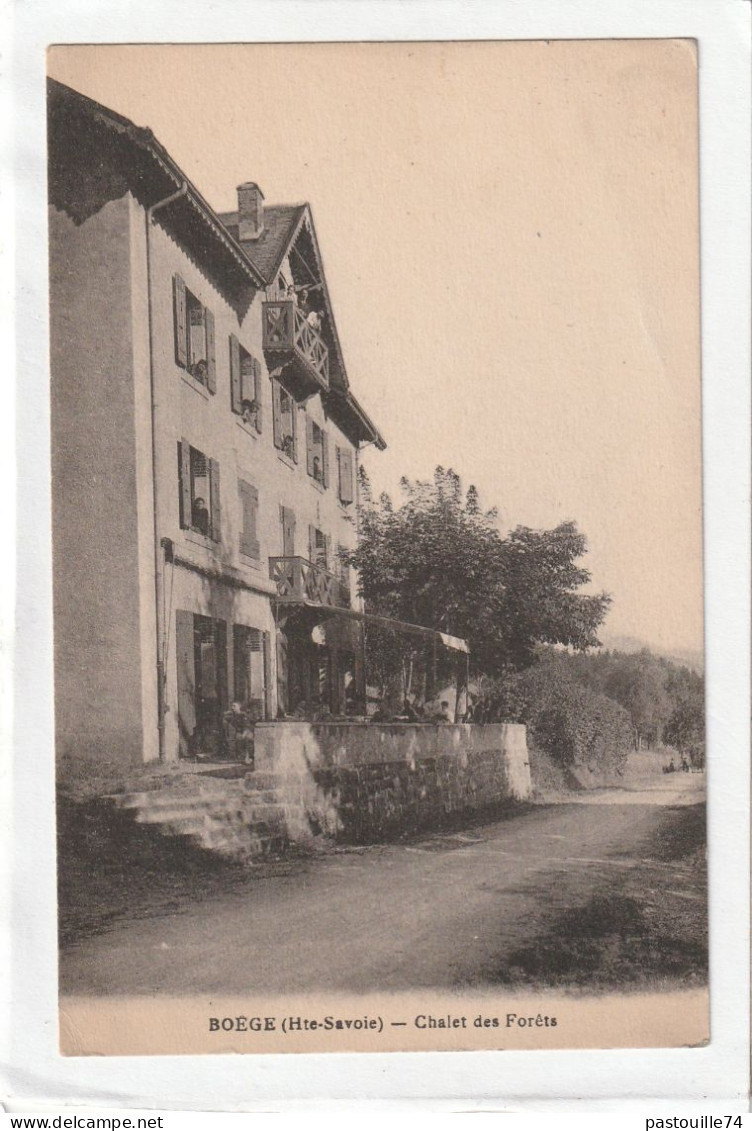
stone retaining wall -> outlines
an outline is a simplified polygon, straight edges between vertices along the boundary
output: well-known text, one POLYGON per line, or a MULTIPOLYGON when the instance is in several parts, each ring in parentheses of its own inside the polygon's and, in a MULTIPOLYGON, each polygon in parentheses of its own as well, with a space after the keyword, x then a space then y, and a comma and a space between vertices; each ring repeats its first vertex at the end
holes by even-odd
POLYGON ((321 831, 345 841, 361 843, 439 827, 464 815, 531 797, 531 782, 525 727, 518 724, 398 724, 275 722, 256 726, 255 763, 257 770, 274 772, 287 802, 303 808, 314 832, 321 831))

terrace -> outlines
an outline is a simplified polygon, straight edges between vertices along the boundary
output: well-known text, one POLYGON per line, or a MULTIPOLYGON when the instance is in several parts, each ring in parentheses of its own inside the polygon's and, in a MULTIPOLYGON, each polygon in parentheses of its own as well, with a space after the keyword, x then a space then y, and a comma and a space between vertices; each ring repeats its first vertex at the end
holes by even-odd
POLYGON ((285 383, 297 398, 305 398, 317 392, 326 392, 329 388, 329 351, 320 334, 308 321, 296 303, 291 299, 266 300, 262 305, 263 339, 263 350, 270 370, 285 365, 285 383))
POLYGON ((340 579, 322 567, 314 564, 299 556, 292 557, 270 557, 269 562, 271 579, 275 582, 279 599, 293 603, 310 602, 316 605, 334 608, 350 608, 350 593, 340 579))

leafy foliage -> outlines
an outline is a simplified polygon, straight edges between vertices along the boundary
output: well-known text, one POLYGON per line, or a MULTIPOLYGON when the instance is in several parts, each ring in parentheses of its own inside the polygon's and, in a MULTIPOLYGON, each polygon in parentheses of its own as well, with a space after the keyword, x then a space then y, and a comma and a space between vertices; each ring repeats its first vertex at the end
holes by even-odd
POLYGON ((458 474, 438 466, 431 481, 400 481, 404 500, 396 508, 387 494, 374 499, 364 472, 361 481, 360 545, 349 558, 359 574, 361 592, 370 610, 468 639, 476 668, 481 671, 497 672, 506 667, 522 668, 533 662, 538 644, 555 642, 581 650, 598 644, 597 631, 611 600, 606 594, 586 595, 579 591, 590 581, 589 572, 576 564, 588 549, 585 538, 570 521, 545 532, 518 526, 506 539, 499 534, 496 510, 482 511, 476 489, 470 486, 465 494, 458 474))
POLYGON ((643 745, 653 747, 661 743, 673 745, 683 753, 703 747, 704 721, 704 692, 702 676, 691 670, 644 649, 636 653, 609 651, 569 657, 570 668, 579 681, 617 701, 629 712, 635 746, 643 745))
POLYGON ((667 680, 667 690, 673 705, 672 710, 665 727, 663 737, 666 743, 674 746, 695 765, 703 767, 705 760, 705 709, 702 679, 695 673, 685 668, 671 668, 667 680))
POLYGON ((563 767, 584 765, 593 769, 618 772, 623 765, 632 742, 632 732, 628 712, 614 700, 578 681, 570 664, 571 656, 552 651, 535 666, 506 680, 500 689, 500 695, 505 701, 502 711, 509 717, 528 725, 533 742, 563 767))

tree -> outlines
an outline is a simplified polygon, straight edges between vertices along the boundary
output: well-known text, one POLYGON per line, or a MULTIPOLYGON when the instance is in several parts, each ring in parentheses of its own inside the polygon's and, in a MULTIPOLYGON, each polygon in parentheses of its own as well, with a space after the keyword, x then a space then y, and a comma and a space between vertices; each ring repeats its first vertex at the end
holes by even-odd
POLYGON ((671 719, 676 715, 675 725, 682 729, 677 721, 680 716, 689 719, 689 712, 683 710, 676 716, 677 709, 691 703, 694 716, 701 723, 703 712, 703 679, 697 673, 643 648, 640 652, 629 653, 610 651, 569 657, 570 668, 577 679, 597 691, 606 694, 621 704, 629 713, 633 729, 633 741, 636 749, 644 742, 650 747, 665 742, 677 745, 671 735, 679 732, 668 730, 671 719))
POLYGON ((645 649, 639 653, 624 656, 607 681, 605 687, 606 693, 622 705, 629 713, 633 729, 635 749, 639 749, 644 741, 649 749, 662 741, 664 728, 672 708, 666 688, 667 671, 660 660, 645 649))
POLYGON ((668 680, 668 691, 674 703, 673 709, 664 729, 664 742, 675 747, 695 765, 703 767, 705 760, 705 721, 704 688, 702 678, 696 673, 686 668, 677 668, 672 665, 668 680))
POLYGON ((499 534, 496 510, 482 511, 476 489, 470 486, 465 494, 458 474, 438 466, 431 481, 401 481, 402 501, 396 508, 387 494, 374 499, 366 476, 361 481, 360 544, 349 560, 359 573, 359 586, 368 610, 467 638, 478 671, 497 672, 507 668, 519 669, 533 662, 539 643, 562 644, 581 650, 598 644, 597 631, 611 600, 606 594, 588 595, 579 592, 591 575, 575 563, 587 550, 586 540, 571 521, 545 532, 519 527, 505 539, 499 534))
POLYGON ((505 650, 515 668, 527 667, 535 660, 535 650, 538 644, 560 644, 582 651, 599 645, 597 631, 612 600, 607 594, 587 595, 578 591, 591 580, 589 572, 575 563, 587 552, 587 541, 573 522, 564 522, 553 529, 540 531, 518 526, 501 545, 505 650))

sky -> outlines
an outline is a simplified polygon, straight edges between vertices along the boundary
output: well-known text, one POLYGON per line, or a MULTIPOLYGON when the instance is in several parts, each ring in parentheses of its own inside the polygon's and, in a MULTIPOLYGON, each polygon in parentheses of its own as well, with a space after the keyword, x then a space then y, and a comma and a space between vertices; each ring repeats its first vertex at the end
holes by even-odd
POLYGON ((399 477, 428 478, 437 464, 454 467, 487 507, 498 506, 502 527, 549 527, 572 518, 587 537, 593 591, 608 591, 614 600, 601 637, 633 637, 663 651, 702 648, 702 575, 697 78, 694 44, 675 40, 61 47, 49 53, 49 74, 152 130, 217 212, 235 208, 237 184, 254 179, 270 203, 310 201, 351 387, 389 442, 386 452, 366 451, 363 459, 375 487, 399 495, 399 477))

